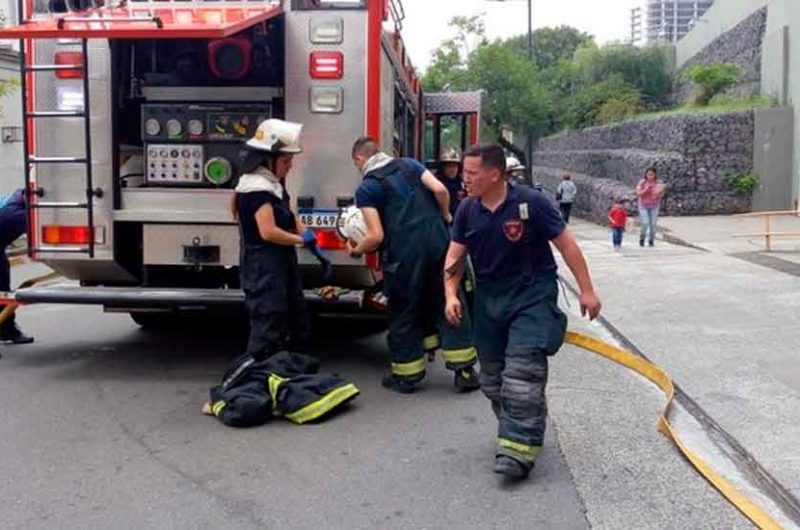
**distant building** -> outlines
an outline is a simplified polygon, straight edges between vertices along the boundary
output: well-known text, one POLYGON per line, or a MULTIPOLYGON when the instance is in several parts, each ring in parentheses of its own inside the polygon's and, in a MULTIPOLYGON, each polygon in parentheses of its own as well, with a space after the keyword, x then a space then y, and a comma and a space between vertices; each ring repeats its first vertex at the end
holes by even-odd
POLYGON ((631 42, 638 45, 644 45, 662 42, 675 43, 685 36, 712 5, 715 0, 644 0, 642 5, 631 10, 631 42))

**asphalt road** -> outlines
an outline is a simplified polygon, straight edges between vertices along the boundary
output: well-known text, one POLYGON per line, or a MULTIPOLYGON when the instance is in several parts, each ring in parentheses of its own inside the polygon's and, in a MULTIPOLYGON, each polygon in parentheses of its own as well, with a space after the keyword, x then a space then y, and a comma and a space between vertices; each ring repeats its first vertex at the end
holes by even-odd
MULTIPOLYGON (((235 329, 209 330, 207 325, 179 333, 159 334, 142 331, 126 315, 106 314, 94 307, 34 306, 20 309, 19 323, 37 338, 33 345, 0 347, 0 528, 155 528, 408 529, 749 528, 748 523, 697 475, 654 426, 663 398, 651 385, 612 364, 567 346, 552 362, 549 390, 550 422, 545 449, 530 481, 511 485, 492 473, 495 420, 482 394, 455 394, 451 377, 437 360, 421 393, 403 397, 381 388, 379 380, 388 358, 383 336, 355 322, 337 320, 320 328, 312 353, 322 360, 324 370, 338 372, 353 380, 363 392, 344 412, 319 425, 296 426, 280 419, 256 429, 234 430, 199 412, 211 385, 218 381, 228 362, 242 351, 245 337, 235 329)), ((572 315, 571 328, 587 327, 572 315)))

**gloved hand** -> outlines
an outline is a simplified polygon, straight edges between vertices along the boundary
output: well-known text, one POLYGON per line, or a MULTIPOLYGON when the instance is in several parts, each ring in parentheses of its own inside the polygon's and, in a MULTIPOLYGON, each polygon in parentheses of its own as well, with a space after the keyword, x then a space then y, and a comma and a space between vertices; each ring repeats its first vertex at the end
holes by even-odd
POLYGON ((304 233, 302 234, 303 244, 304 247, 308 248, 317 246, 317 239, 315 234, 311 229, 306 229, 304 233))

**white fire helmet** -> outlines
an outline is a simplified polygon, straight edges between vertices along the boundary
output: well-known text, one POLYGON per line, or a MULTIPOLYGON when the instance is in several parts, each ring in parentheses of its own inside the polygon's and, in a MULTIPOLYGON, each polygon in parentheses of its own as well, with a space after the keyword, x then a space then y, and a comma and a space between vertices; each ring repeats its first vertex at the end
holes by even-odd
POLYGON ((517 158, 513 156, 506 157, 506 173, 510 173, 524 170, 525 168, 517 158))
POLYGON ((341 211, 337 229, 342 237, 359 245, 365 238, 367 229, 362 210, 352 205, 341 211))
POLYGON ((247 146, 256 150, 274 153, 295 154, 302 152, 299 142, 303 125, 297 123, 289 122, 277 119, 268 119, 259 124, 254 136, 246 142, 247 146))

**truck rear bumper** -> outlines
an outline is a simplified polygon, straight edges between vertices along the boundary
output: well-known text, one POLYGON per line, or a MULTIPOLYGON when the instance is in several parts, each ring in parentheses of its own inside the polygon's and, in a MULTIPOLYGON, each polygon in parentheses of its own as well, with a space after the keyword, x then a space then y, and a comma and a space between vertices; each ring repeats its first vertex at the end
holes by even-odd
MULTIPOLYGON (((84 287, 71 284, 55 284, 45 286, 20 289, 14 293, 15 300, 22 304, 44 303, 56 304, 98 305, 119 310, 173 309, 178 310, 200 310, 214 308, 244 308, 244 293, 237 289, 182 289, 127 287, 84 287)), ((341 294, 336 300, 328 300, 321 297, 314 291, 308 290, 303 293, 311 311, 352 312, 360 312, 363 308, 364 291, 352 291, 341 294)))

